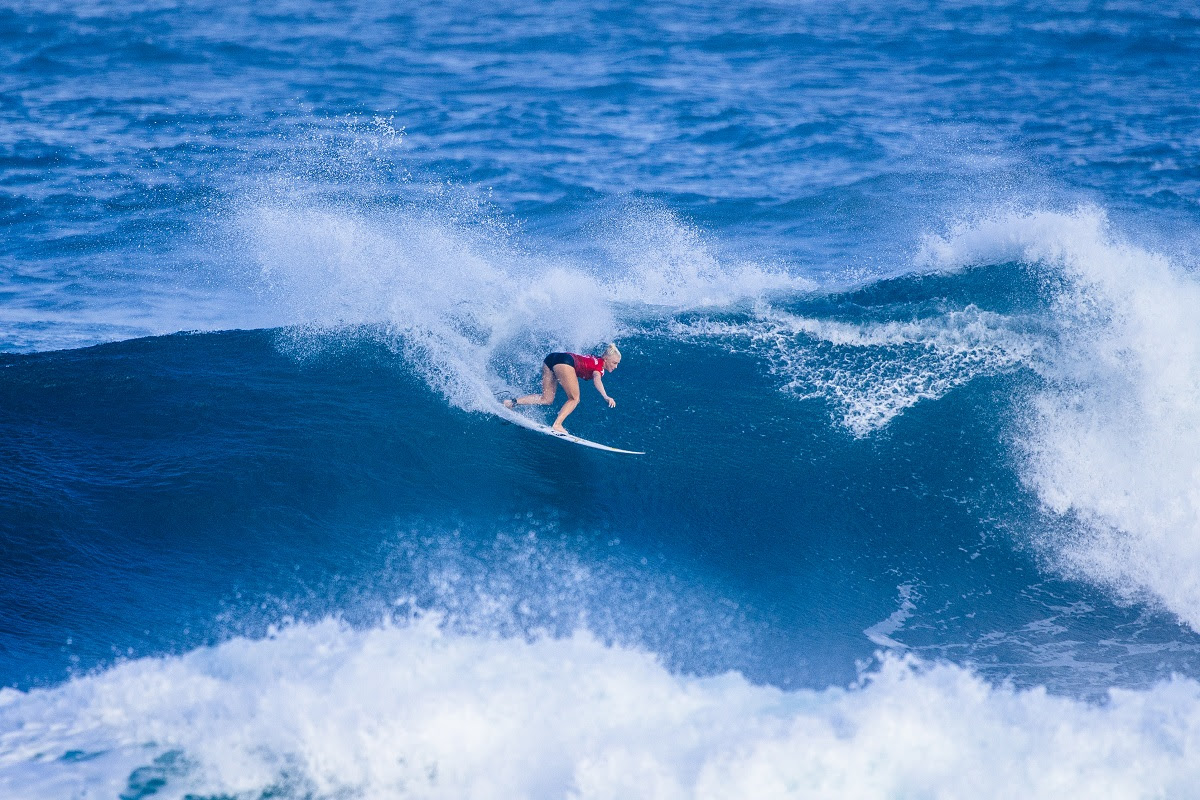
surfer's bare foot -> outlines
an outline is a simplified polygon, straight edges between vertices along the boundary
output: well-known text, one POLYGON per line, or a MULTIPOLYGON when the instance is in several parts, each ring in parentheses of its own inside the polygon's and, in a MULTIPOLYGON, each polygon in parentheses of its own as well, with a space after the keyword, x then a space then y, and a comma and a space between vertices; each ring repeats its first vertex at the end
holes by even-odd
POLYGON ((505 408, 511 409, 515 406, 515 401, 511 399, 505 399, 502 403, 505 408))
POLYGON ((565 428, 560 425, 555 425, 551 427, 551 431, 558 433, 566 434, 568 433, 565 428))

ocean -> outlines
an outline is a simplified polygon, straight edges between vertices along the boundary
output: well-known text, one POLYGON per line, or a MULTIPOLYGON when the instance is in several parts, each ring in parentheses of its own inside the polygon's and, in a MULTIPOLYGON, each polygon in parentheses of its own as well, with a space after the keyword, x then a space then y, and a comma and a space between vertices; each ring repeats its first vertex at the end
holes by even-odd
POLYGON ((383 2, 0 2, 0 798, 377 800, 385 798, 1200 798, 1200 15, 1192 4, 1133 2, 532 2, 395 4, 383 2), (575 446, 502 421, 496 399, 537 391, 546 352, 597 352, 614 340, 625 357, 604 382, 615 409, 585 385, 570 432, 646 455, 616 455, 575 446))

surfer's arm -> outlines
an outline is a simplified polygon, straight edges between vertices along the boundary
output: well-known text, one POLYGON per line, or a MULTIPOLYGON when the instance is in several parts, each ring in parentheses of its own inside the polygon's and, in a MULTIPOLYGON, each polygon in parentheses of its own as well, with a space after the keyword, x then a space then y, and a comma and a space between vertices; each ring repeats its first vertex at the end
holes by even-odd
POLYGON ((616 401, 612 398, 608 396, 603 385, 601 373, 597 372, 592 379, 595 387, 600 394, 607 402, 610 408, 615 407, 616 401))

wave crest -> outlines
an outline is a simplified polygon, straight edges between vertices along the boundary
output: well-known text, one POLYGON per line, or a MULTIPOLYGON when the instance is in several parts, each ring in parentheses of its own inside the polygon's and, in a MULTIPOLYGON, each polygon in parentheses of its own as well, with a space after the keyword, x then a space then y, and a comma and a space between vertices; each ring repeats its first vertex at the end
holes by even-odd
POLYGON ((1021 260, 1055 278, 1050 314, 1054 334, 1035 366, 1044 382, 1028 401, 1025 428, 1018 446, 1023 456, 1022 474, 1048 511, 1067 524, 1050 526, 1038 539, 1067 572, 1109 586, 1124 598, 1158 600, 1194 629, 1200 630, 1200 314, 1200 281, 1167 258, 1118 238, 1100 209, 1083 208, 1069 214, 1045 212, 1007 215, 961 227, 944 238, 930 238, 925 249, 931 263, 953 269, 991 260, 1021 260))

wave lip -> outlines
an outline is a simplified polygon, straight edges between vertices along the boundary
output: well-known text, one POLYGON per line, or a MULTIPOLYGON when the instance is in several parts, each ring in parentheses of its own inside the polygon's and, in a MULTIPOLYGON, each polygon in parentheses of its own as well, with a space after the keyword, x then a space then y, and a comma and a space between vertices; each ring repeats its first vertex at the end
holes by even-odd
POLYGON ((1071 213, 1013 213, 962 226, 944 238, 931 238, 924 249, 929 263, 944 269, 960 269, 977 263, 1023 262, 1054 280, 1051 313, 1055 335, 1034 365, 1045 385, 1030 398, 1020 442, 1022 476, 1056 520, 1038 537, 1046 552, 1068 573, 1108 586, 1124 599, 1160 602, 1195 630, 1200 630, 1200 314, 1200 281, 1163 256, 1119 239, 1101 209, 1086 207, 1071 213))
POLYGON ((34 799, 132 790, 157 782, 159 796, 402 797, 787 797, 810 794, 881 798, 913 795, 995 797, 1127 796, 1185 796, 1200 778, 1200 684, 1180 678, 1144 691, 1112 690, 1102 705, 988 684, 961 667, 888 657, 852 687, 788 692, 752 685, 736 673, 700 678, 672 675, 648 652, 603 644, 584 631, 567 638, 512 639, 449 634, 427 616, 408 623, 355 631, 334 620, 286 627, 265 640, 238 639, 173 658, 136 660, 49 690, 0 691, 0 786, 34 799))

